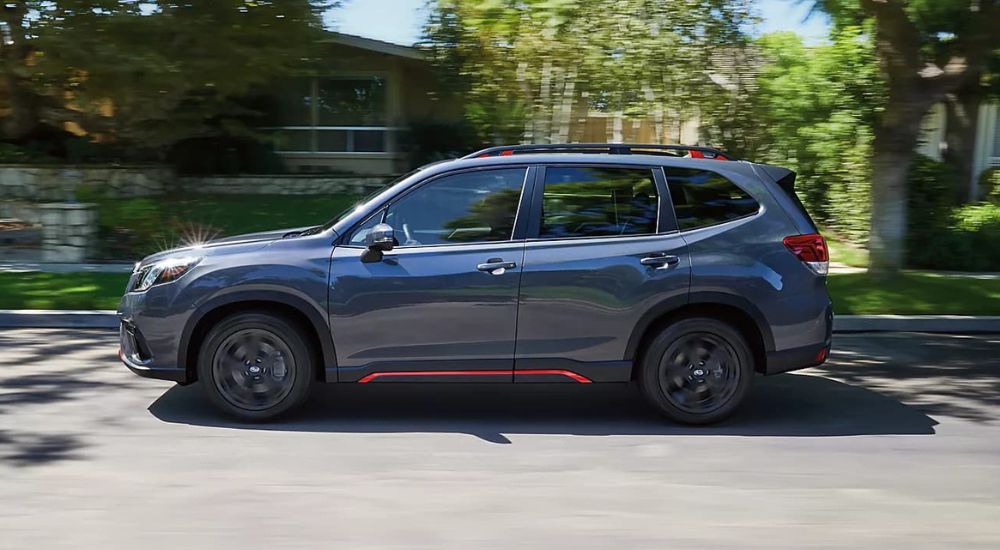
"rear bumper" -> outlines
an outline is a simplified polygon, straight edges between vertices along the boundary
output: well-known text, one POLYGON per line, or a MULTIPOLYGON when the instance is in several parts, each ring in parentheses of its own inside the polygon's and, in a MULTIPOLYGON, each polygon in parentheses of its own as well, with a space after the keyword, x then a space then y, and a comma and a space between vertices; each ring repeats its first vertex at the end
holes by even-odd
POLYGON ((769 375, 812 367, 822 364, 827 359, 830 349, 830 343, 767 353, 767 364, 765 374, 769 375))
POLYGON ((766 357, 767 361, 765 374, 770 375, 817 366, 825 362, 829 355, 832 343, 833 317, 832 306, 828 306, 825 316, 826 325, 825 338, 822 343, 778 351, 767 352, 766 357))

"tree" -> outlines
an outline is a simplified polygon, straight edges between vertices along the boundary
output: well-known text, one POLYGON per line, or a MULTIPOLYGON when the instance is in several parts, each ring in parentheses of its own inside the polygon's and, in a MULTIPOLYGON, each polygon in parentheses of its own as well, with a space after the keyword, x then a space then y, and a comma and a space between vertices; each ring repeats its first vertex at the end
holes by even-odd
POLYGON ((697 115, 701 100, 720 91, 706 68, 721 49, 742 47, 748 41, 744 30, 752 20, 748 0, 693 0, 682 2, 666 2, 647 0, 497 0, 486 2, 464 0, 438 0, 431 2, 432 12, 424 40, 443 76, 462 94, 468 118, 484 142, 536 141, 569 141, 572 123, 594 111, 607 113, 612 123, 609 139, 620 141, 622 120, 636 115, 652 119, 658 137, 663 135, 665 126, 697 115))
POLYGON ((757 39, 750 48, 758 66, 753 82, 735 103, 736 109, 724 106, 726 113, 707 112, 707 133, 721 136, 719 141, 738 157, 784 166, 797 171, 796 191, 816 220, 854 241, 865 241, 871 220, 868 214, 872 128, 877 108, 882 105, 881 88, 872 45, 861 27, 844 27, 831 35, 830 44, 807 47, 797 35, 787 32, 768 34, 757 39))
POLYGON ((941 102, 984 74, 992 53, 1000 46, 1000 0, 819 0, 816 4, 831 14, 838 25, 870 18, 874 23, 875 48, 886 89, 886 103, 875 124, 873 150, 872 220, 870 235, 870 273, 882 278, 899 270, 904 263, 907 192, 907 179, 920 132, 922 120, 934 104, 941 102))
POLYGON ((333 4, 329 1, 289 0, 159 0, 144 2, 125 0, 11 0, 0 7, 0 27, 5 35, 0 48, 0 80, 6 101, 0 131, 4 140, 17 141, 47 128, 71 128, 103 141, 117 141, 161 154, 167 146, 184 137, 243 131, 239 119, 253 113, 239 100, 256 86, 306 68, 321 28, 320 12, 333 4))

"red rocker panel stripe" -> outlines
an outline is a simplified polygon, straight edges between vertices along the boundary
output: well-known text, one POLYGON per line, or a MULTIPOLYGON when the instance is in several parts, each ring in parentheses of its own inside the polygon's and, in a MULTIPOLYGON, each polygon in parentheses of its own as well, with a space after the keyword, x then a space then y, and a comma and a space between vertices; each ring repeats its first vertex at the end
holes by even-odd
POLYGON ((579 383, 593 383, 590 379, 571 371, 563 370, 524 370, 513 371, 500 370, 502 371, 493 370, 491 371, 424 371, 378 372, 369 374, 358 380, 358 383, 368 383, 378 378, 389 377, 424 376, 491 376, 516 374, 529 375, 560 375, 570 378, 579 383))

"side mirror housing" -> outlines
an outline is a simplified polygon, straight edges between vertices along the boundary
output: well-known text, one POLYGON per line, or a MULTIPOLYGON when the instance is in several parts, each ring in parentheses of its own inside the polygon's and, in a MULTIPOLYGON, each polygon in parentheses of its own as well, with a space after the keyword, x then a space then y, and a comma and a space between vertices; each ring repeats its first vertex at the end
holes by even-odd
POLYGON ((367 248, 384 252, 392 250, 395 243, 394 230, 391 225, 384 223, 379 223, 372 228, 366 236, 366 244, 367 248))
POLYGON ((379 223, 372 228, 365 237, 365 242, 368 249, 361 255, 361 261, 365 263, 382 262, 384 252, 392 250, 395 244, 394 231, 391 225, 383 223, 379 223))

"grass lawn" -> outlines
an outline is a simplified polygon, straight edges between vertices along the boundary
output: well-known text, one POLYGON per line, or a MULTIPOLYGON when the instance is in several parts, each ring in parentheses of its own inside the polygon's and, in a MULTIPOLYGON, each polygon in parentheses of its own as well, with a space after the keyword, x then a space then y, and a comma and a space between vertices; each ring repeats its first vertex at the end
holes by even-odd
POLYGON ((186 223, 211 226, 227 236, 262 231, 323 224, 357 202, 360 196, 338 194, 334 195, 192 195, 185 197, 165 197, 161 203, 162 212, 175 214, 186 223))
POLYGON ((821 232, 826 240, 829 252, 831 262, 841 263, 853 267, 867 267, 868 263, 868 251, 862 247, 843 241, 831 232, 821 229, 821 232))
POLYGON ((129 274, 113 273, 24 273, 0 272, 0 309, 116 309, 128 279, 129 274))
MULTIPOLYGON (((981 279, 949 277, 926 273, 906 272, 893 281, 882 283, 873 281, 865 273, 829 275, 828 283, 836 314, 916 314, 1000 315, 1000 279, 981 279)), ((0 273, 0 309, 115 309, 128 278, 128 274, 90 273, 53 274, 49 273, 0 273)))
POLYGON ((981 279, 916 272, 904 272, 892 280, 884 282, 873 281, 866 273, 833 274, 828 277, 828 287, 833 301, 835 314, 889 314, 912 315, 948 314, 961 315, 1000 315, 1000 279, 981 279))

